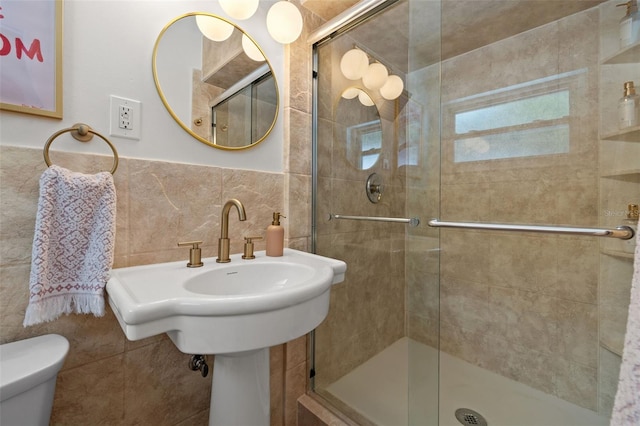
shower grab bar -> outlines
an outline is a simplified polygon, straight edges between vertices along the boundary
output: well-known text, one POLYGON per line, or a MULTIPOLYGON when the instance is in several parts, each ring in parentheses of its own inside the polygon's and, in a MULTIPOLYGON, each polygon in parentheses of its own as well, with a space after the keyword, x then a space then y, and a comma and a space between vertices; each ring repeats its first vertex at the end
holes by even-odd
POLYGON ((336 214, 329 214, 329 220, 335 219, 338 220, 351 220, 370 221, 387 222, 402 223, 406 223, 413 227, 417 227, 420 223, 419 218, 404 218, 382 217, 354 216, 337 214, 336 214))
POLYGON ((614 229, 590 228, 563 226, 529 225, 500 224, 492 223, 460 222, 455 222, 441 221, 437 219, 433 219, 428 222, 429 227, 458 228, 484 230, 511 231, 530 232, 560 234, 577 235, 603 237, 616 238, 626 240, 633 238, 634 234, 633 228, 626 226, 619 226, 614 229))

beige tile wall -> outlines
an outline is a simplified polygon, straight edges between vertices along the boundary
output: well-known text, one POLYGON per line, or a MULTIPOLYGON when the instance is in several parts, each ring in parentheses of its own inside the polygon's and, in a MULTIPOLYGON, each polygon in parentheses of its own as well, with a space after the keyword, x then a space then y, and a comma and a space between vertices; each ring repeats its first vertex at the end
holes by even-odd
MULTIPOLYGON (((444 62, 442 70, 443 114, 442 217, 450 220, 598 226, 598 31, 598 9, 591 9, 444 62), (571 103, 571 148, 569 154, 468 163, 455 163, 449 146, 454 138, 447 119, 446 103, 468 96, 575 70, 584 70, 571 103)), ((443 230, 441 234, 441 348, 463 359, 584 407, 597 411, 598 325, 598 241, 591 239, 524 234, 520 235, 467 231, 443 230)))
MULTIPOLYGON (((476 232, 442 231, 441 280, 439 290, 437 232, 424 226, 410 230, 406 246, 408 290, 405 331, 412 337, 443 349, 462 358, 585 407, 597 410, 598 366, 598 243, 586 239, 532 235, 521 237, 476 232)), ((593 9, 442 63, 442 102, 569 71, 584 69, 586 76, 580 83, 579 100, 572 104, 572 152, 567 157, 542 160, 506 160, 500 165, 456 167, 445 147, 442 162, 442 183, 440 177, 439 126, 437 122, 422 123, 430 131, 423 136, 422 167, 407 169, 407 216, 420 216, 424 221, 437 216, 453 220, 547 223, 592 226, 598 225, 598 80, 598 54, 597 9, 593 9), (442 207, 438 203, 441 183, 442 207)), ((385 277, 374 265, 387 261, 375 255, 394 246, 394 237, 385 230, 374 232, 365 225, 330 224, 323 219, 340 206, 356 214, 368 214, 370 206, 359 204, 357 186, 361 177, 340 161, 340 151, 321 145, 318 157, 332 159, 319 164, 319 190, 331 201, 320 207, 320 248, 337 257, 349 260, 350 271, 365 276, 360 287, 352 276, 333 292, 331 316, 318 330, 317 362, 328 367, 317 382, 331 382, 380 348, 383 338, 373 342, 361 339, 355 326, 374 327, 375 318, 361 305, 390 314, 371 300, 366 272, 385 277), (335 350, 344 341, 357 342, 346 349, 335 350)), ((440 116, 439 69, 435 67, 413 77, 427 84, 412 87, 415 99, 422 99, 431 116, 440 116)), ((332 111, 336 101, 327 96, 329 91, 320 93, 320 109, 329 112, 318 122, 319 140, 333 137, 332 111)), ((320 76, 329 85, 340 86, 339 77, 326 72, 320 76)))
POLYGON ((344 260, 348 265, 346 280, 332 290, 330 310, 327 320, 316 329, 316 389, 320 390, 374 355, 404 335, 405 288, 404 283, 404 225, 367 222, 329 220, 329 214, 399 217, 405 214, 404 170, 394 167, 396 160, 396 126, 395 119, 400 103, 386 101, 378 95, 371 95, 378 108, 383 131, 382 152, 376 164, 368 170, 361 170, 352 162, 342 132, 350 117, 359 115, 360 111, 341 108, 341 93, 355 83, 344 78, 338 68, 341 55, 353 46, 353 40, 343 36, 320 48, 318 114, 318 228, 317 253, 344 260), (374 172, 383 177, 384 191, 381 201, 376 204, 370 203, 365 190, 367 177, 374 172))
MULTIPOLYGON (((1 190, 0 233, 0 341, 5 342, 51 332, 63 334, 72 342, 71 352, 60 375, 53 416, 53 424, 141 424, 190 425, 207 423, 211 379, 204 379, 186 368, 187 356, 178 352, 166 337, 146 339, 140 342, 127 342, 111 312, 104 318, 69 316, 50 324, 24 329, 21 324, 26 302, 31 246, 37 201, 38 178, 44 167, 40 150, 2 147, 0 161, 1 190), (162 353, 161 362, 156 362, 158 352, 162 353)), ((140 160, 124 160, 115 176, 119 197, 115 267, 187 259, 185 251, 174 246, 178 240, 204 239, 203 256, 215 256, 219 226, 218 217, 222 201, 230 197, 239 198, 247 206, 248 222, 231 224, 232 253, 241 251, 242 236, 261 231, 270 223, 272 211, 282 211, 287 217, 285 223, 285 246, 307 251, 310 247, 311 151, 311 48, 306 42, 307 35, 325 21, 301 7, 305 23, 304 32, 298 40, 285 48, 285 78, 278 82, 284 88, 284 174, 277 174, 214 168, 140 160)), ((271 349, 271 425, 295 425, 297 417, 297 398, 306 392, 308 375, 307 336, 271 349)), ((76 171, 81 161, 91 163, 99 159, 91 156, 73 156, 68 160, 76 171)), ((64 155, 51 155, 55 163, 62 163, 64 155)), ((102 169, 109 169, 111 159, 104 159, 102 169)), ((97 170, 94 164, 87 164, 86 172, 97 170)), ((256 243, 256 250, 265 248, 263 241, 256 243)))
MULTIPOLYGON (((65 316, 50 323, 24 328, 22 322, 27 302, 31 248, 38 194, 38 179, 45 167, 41 150, 2 146, 0 150, 1 209, 0 216, 0 343, 48 333, 57 333, 69 338, 71 349, 59 378, 51 424, 157 424, 167 425, 207 423, 210 394, 210 377, 204 379, 187 368, 188 355, 180 353, 164 335, 135 342, 128 341, 109 308, 103 318, 81 315, 65 316)), ((242 236, 261 234, 270 222, 272 211, 284 211, 284 174, 268 173, 123 158, 114 176, 118 198, 115 267, 188 259, 188 251, 177 247, 177 241, 200 239, 204 241, 203 257, 215 256, 221 206, 229 198, 238 198, 246 205, 247 222, 240 222, 231 216, 230 231, 233 253, 242 250, 242 236)), ((304 337, 272 349, 272 424, 285 424, 285 380, 296 383, 290 376, 305 369, 306 341, 304 337)), ((89 173, 110 168, 112 158, 51 152, 53 162, 64 167, 89 173)), ((263 249, 264 242, 257 242, 257 249, 263 249)))

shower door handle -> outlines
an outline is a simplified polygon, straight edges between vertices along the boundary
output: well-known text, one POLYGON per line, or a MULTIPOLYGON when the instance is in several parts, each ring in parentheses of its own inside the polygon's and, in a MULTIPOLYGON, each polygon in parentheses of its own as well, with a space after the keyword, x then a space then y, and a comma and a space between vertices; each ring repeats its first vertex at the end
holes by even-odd
POLYGON ((441 221, 437 219, 433 219, 428 222, 429 227, 466 229, 483 230, 508 231, 517 232, 531 232, 590 236, 616 238, 626 240, 633 238, 635 233, 632 227, 626 226, 619 226, 614 229, 574 227, 566 226, 534 225, 505 224, 489 223, 463 222, 457 222, 441 221))
POLYGON ((333 214, 333 213, 329 215, 329 220, 336 219, 349 220, 370 221, 387 222, 400 223, 404 223, 408 224, 412 227, 417 227, 420 223, 419 218, 406 218, 384 217, 355 216, 337 214, 333 214))

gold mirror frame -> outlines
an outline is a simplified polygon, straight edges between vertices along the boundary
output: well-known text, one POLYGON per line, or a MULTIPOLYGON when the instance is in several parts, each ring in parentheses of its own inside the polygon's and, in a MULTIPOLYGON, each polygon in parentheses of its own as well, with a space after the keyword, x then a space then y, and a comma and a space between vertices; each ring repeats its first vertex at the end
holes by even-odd
MULTIPOLYGON (((154 46, 152 58, 152 69, 154 81, 157 91, 166 109, 176 122, 190 135, 203 144, 219 149, 231 151, 235 151, 247 149, 255 146, 267 138, 275 126, 279 113, 279 90, 274 70, 267 56, 259 45, 250 35, 243 31, 240 27, 224 18, 217 15, 205 12, 190 12, 172 19, 162 30, 158 36, 154 46), (193 131, 176 113, 169 104, 161 86, 158 74, 157 60, 158 50, 163 37, 172 25, 181 20, 193 16, 194 18, 199 15, 208 16, 219 19, 231 25, 250 40, 265 58, 265 62, 269 67, 275 88, 275 111, 273 120, 267 131, 259 138, 251 143, 244 146, 235 147, 220 145, 204 138, 193 131)), ((197 121, 198 117, 192 120, 197 121)))

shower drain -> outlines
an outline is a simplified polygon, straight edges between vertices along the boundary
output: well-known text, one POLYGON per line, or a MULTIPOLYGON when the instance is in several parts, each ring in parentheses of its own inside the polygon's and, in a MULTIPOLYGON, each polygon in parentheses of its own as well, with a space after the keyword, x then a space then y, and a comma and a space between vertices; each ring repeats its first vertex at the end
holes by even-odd
POLYGON ((487 426, 487 423, 483 416, 473 410, 466 408, 460 408, 455 411, 455 416, 458 421, 463 425, 468 426, 487 426))

